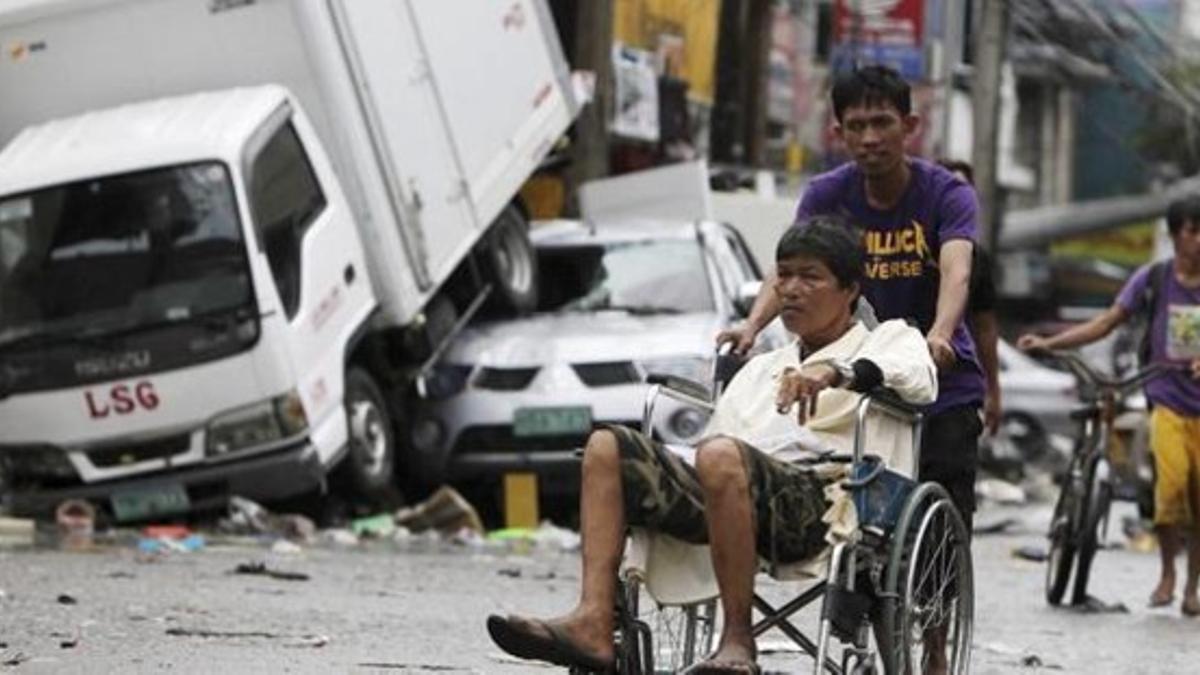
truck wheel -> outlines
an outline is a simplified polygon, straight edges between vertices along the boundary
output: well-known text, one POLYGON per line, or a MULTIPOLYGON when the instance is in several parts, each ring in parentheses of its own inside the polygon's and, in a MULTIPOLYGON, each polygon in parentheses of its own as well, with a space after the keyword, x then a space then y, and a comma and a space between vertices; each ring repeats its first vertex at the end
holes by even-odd
POLYGON ((357 367, 351 367, 346 373, 344 397, 348 428, 348 450, 340 470, 346 484, 356 501, 363 501, 374 507, 391 507, 399 501, 399 492, 394 483, 396 455, 395 431, 384 399, 378 386, 367 372, 357 367))
POLYGON ((513 311, 519 314, 528 314, 536 308, 538 299, 536 256, 529 237, 529 227, 524 217, 516 207, 510 204, 500 215, 483 240, 482 260, 488 277, 493 284, 492 298, 489 304, 494 309, 513 311))

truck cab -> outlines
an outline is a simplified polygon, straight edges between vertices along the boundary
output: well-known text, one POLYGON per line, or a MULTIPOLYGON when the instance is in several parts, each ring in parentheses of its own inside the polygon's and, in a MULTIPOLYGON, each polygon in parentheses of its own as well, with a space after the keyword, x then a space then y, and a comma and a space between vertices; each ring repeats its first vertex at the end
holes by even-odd
POLYGON ((0 470, 16 513, 43 513, 71 497, 103 498, 120 520, 220 505, 233 493, 255 499, 285 498, 323 485, 331 468, 348 453, 351 426, 357 425, 366 455, 357 459, 369 469, 372 434, 379 435, 378 393, 346 397, 347 359, 377 303, 368 278, 363 246, 338 180, 300 104, 282 87, 270 85, 201 93, 124 106, 45 123, 25 130, 0 154, 0 470))

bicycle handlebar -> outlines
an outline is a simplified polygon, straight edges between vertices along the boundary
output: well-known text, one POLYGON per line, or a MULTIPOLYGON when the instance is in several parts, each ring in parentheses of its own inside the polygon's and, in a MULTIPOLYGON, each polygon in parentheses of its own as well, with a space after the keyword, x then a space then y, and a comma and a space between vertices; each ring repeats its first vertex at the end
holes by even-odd
POLYGON ((1104 374, 1096 372, 1090 365, 1075 352, 1059 350, 1035 350, 1032 355, 1044 355, 1064 364, 1080 382, 1089 387, 1123 396, 1147 382, 1168 372, 1186 370, 1186 365, 1164 362, 1153 363, 1124 378, 1116 379, 1104 374))

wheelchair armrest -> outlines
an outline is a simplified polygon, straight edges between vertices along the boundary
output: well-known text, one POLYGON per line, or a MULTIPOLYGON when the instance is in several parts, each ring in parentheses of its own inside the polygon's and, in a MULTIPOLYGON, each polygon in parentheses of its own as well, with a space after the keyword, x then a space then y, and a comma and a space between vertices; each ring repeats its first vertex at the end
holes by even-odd
POLYGON ((868 406, 876 408, 902 422, 916 422, 921 419, 922 413, 920 408, 902 399, 894 390, 881 386, 873 389, 864 395, 868 406))
POLYGON ((644 433, 650 433, 654 410, 659 395, 661 394, 673 399, 709 412, 715 409, 715 404, 710 390, 706 387, 693 381, 678 376, 652 373, 647 375, 646 382, 652 385, 646 395, 643 408, 642 429, 644 433))
POLYGON ((913 430, 912 444, 914 467, 919 466, 919 459, 923 421, 923 414, 921 409, 905 401, 893 390, 880 386, 862 395, 857 408, 853 454, 855 463, 861 461, 865 451, 863 443, 865 434, 868 412, 875 409, 900 422, 910 424, 913 430))
POLYGON ((695 399, 706 407, 713 407, 712 392, 708 387, 692 380, 678 376, 658 373, 651 373, 646 376, 646 383, 660 386, 662 393, 673 397, 677 394, 681 394, 691 399, 695 399))

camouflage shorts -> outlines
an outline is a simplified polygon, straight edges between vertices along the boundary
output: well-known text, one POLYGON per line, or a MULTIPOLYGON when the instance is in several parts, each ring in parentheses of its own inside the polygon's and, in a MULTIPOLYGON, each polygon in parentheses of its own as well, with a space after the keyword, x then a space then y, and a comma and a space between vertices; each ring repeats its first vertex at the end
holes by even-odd
MULTIPOLYGON (((821 518, 830 505, 824 495, 824 489, 831 479, 820 476, 809 468, 779 461, 740 441, 736 441, 741 450, 749 481, 758 555, 774 564, 788 563, 810 558, 824 547, 827 527, 821 518)), ((668 534, 689 543, 703 544, 708 542, 703 493, 695 468, 654 440, 626 427, 606 426, 616 436, 620 453, 624 508, 628 524, 668 534)))

